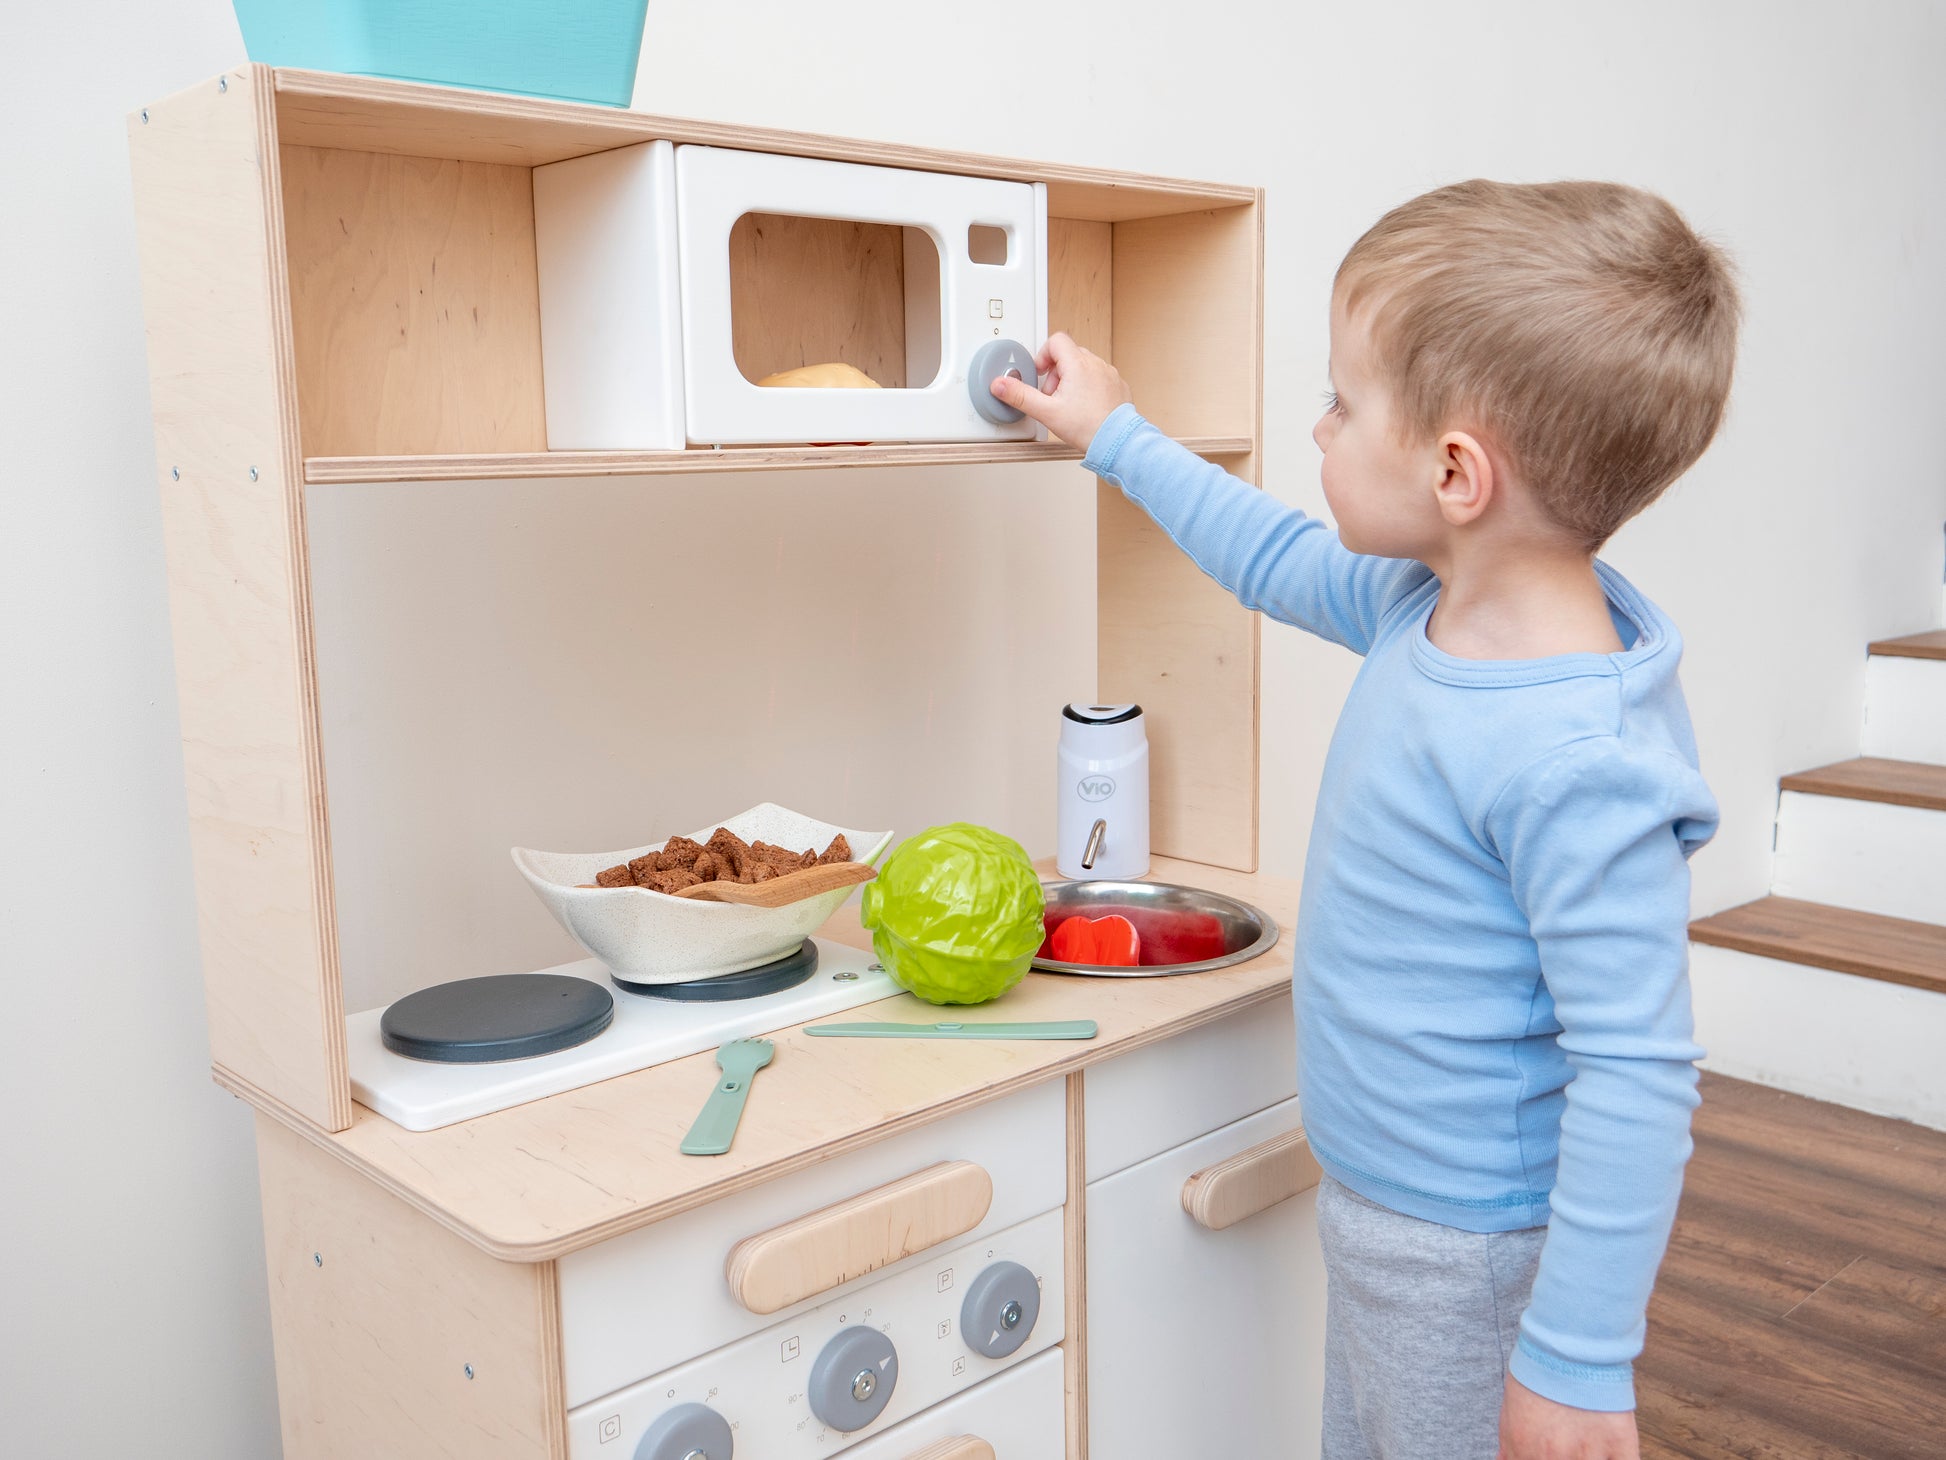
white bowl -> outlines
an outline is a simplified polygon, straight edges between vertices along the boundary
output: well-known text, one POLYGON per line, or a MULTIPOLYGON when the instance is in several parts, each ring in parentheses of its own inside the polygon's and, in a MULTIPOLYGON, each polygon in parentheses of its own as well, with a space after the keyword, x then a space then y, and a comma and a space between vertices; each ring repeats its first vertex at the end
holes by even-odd
MULTIPOLYGON (((777 908, 762 908, 675 897, 639 887, 588 888, 600 871, 664 846, 666 836, 649 845, 626 850, 579 854, 512 848, 513 863, 560 924, 580 946, 618 976, 640 983, 670 983, 729 974, 761 966, 786 956, 830 917, 856 888, 841 888, 777 908)), ((891 841, 892 833, 840 828, 767 802, 687 835, 704 842, 722 825, 746 840, 821 852, 842 830, 857 861, 874 865, 891 841)))

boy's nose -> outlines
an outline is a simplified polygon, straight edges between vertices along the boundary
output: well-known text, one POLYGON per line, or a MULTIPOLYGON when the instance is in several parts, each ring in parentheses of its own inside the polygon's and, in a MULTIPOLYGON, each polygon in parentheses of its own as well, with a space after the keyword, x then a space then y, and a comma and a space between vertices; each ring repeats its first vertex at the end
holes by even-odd
POLYGON ((1333 416, 1328 412, 1319 418, 1313 429, 1313 439, 1321 451, 1328 450, 1334 424, 1333 416))

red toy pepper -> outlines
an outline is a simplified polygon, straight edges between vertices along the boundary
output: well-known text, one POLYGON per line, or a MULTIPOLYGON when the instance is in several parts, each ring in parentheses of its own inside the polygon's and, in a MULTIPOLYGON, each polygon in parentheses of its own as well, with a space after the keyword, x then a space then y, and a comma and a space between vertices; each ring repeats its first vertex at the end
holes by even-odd
POLYGON ((1057 961, 1095 966, 1132 967, 1140 965, 1140 939, 1135 926, 1126 918, 1116 914, 1092 920, 1082 916, 1069 917, 1056 927, 1051 938, 1051 956, 1057 961))

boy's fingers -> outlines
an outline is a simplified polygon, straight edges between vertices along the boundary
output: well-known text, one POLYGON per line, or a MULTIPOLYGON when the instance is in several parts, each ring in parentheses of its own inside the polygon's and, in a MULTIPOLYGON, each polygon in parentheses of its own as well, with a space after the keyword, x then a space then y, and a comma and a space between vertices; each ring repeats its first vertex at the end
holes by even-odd
POLYGON ((1043 369, 1065 365, 1079 357, 1083 352, 1082 347, 1067 333, 1058 331, 1048 337, 1042 350, 1049 362, 1049 366, 1038 366, 1043 369))
POLYGON ((1014 377, 1002 376, 994 379, 990 387, 991 393, 1006 404, 1021 411, 1037 420, 1042 420, 1044 411, 1052 404, 1050 396, 1014 377))

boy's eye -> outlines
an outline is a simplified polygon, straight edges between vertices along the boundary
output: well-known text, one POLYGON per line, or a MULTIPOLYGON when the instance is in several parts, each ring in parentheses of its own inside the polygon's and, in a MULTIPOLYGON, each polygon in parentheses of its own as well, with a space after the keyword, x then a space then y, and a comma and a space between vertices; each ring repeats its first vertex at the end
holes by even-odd
POLYGON ((1328 414, 1339 415, 1343 414, 1343 407, 1338 394, 1334 391, 1327 390, 1323 396, 1325 408, 1328 414))

